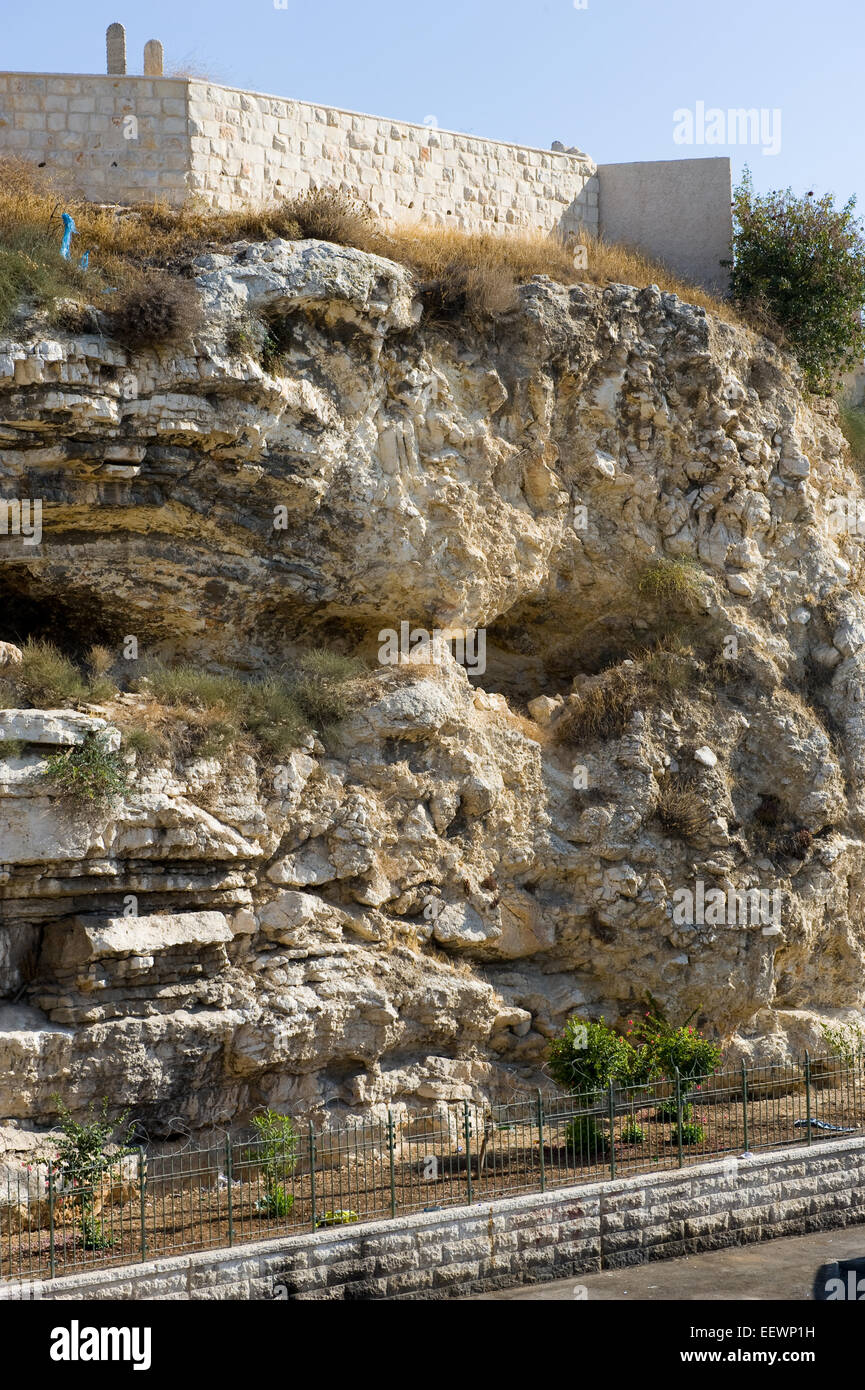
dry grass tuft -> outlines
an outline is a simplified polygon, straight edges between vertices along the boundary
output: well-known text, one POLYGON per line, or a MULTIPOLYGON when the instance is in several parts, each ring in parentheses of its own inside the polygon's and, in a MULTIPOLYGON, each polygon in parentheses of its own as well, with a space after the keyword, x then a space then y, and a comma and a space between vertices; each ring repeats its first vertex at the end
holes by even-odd
POLYGON ((640 572, 637 583, 638 591, 645 599, 666 606, 671 605, 685 611, 692 611, 696 609, 705 595, 710 580, 699 564, 692 560, 662 557, 649 564, 640 572))
POLYGON ((378 251, 381 239, 381 232, 369 208, 353 198, 334 189, 313 189, 284 203, 284 214, 287 220, 297 226, 296 236, 300 238, 317 239, 370 252, 378 251))
POLYGON ((615 668, 599 677, 568 704, 554 726, 554 736, 557 743, 577 744, 594 739, 610 739, 622 733, 636 705, 639 689, 637 668, 632 664, 615 668))
POLYGON ((675 783, 671 783, 661 788, 655 810, 659 820, 667 831, 684 839, 688 839, 698 835, 706 828, 710 820, 709 810, 701 796, 692 788, 675 783))
POLYGON ((408 266, 418 278, 421 296, 430 315, 436 320, 448 320, 466 314, 476 319, 509 311, 517 304, 516 286, 536 275, 546 275, 565 284, 577 279, 572 256, 559 241, 544 234, 509 234, 469 233, 458 229, 421 224, 396 228, 385 236, 379 252, 408 266))

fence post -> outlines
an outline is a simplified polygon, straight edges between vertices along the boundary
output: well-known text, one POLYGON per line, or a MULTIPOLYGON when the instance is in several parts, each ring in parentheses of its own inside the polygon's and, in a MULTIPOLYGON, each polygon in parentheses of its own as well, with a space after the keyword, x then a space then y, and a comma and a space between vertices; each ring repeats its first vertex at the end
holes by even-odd
POLYGON ((680 1169, 683 1165, 683 1139, 682 1130, 683 1118, 682 1107, 681 1078, 678 1066, 675 1066, 675 1073, 677 1126, 678 1150, 678 1159, 680 1169))
POLYGON ((391 1204, 391 1216, 396 1217, 395 1169, 395 1133, 392 1109, 388 1107, 388 1137, 391 1204))
POLYGON ((55 1239, 55 1202, 54 1183, 53 1162, 49 1162, 48 1171, 49 1234, 49 1277, 53 1279, 56 1274, 55 1239))
POLYGON ((471 1127, 468 1101, 464 1100, 463 1104, 464 1116, 464 1132, 466 1156, 467 1191, 467 1200, 470 1205, 473 1199, 472 1188, 471 1159, 471 1127))
POLYGON ((316 1188, 315 1171, 315 1159, 316 1155, 314 1130, 312 1121, 309 1122, 309 1151, 310 1165, 311 1199, 312 1231, 316 1231, 317 1226, 316 1188))
POLYGON ((743 1059, 741 1065, 743 1103, 743 1115, 744 1149, 745 1153, 749 1151, 748 1110, 747 1070, 743 1059))
POLYGON ((147 1256, 145 1197, 146 1171, 146 1164, 143 1146, 139 1146, 138 1156, 139 1160, 138 1167, 139 1189, 140 1219, 141 1253, 142 1261, 146 1260, 147 1256))
POLYGON ((807 1144, 812 1145, 811 1095, 811 1075, 810 1056, 807 1048, 805 1051, 805 1061, 804 1065, 805 1077, 806 1110, 807 1120, 807 1144))
POLYGON ((228 1241, 230 1247, 233 1243, 233 1204, 232 1181, 232 1148, 230 1135, 226 1135, 226 1171, 228 1202, 228 1241))
POLYGON ((545 1192, 545 1166, 544 1143, 543 1129, 544 1125, 544 1113, 542 1093, 539 1087, 537 1089, 537 1117, 538 1123, 539 1145, 540 1179, 541 1192, 545 1192))
POLYGON ((610 1147, 610 1169, 611 1179, 615 1179, 616 1175, 615 1142, 614 1130, 615 1114, 614 1083, 610 1077, 608 1089, 608 1100, 610 1147))

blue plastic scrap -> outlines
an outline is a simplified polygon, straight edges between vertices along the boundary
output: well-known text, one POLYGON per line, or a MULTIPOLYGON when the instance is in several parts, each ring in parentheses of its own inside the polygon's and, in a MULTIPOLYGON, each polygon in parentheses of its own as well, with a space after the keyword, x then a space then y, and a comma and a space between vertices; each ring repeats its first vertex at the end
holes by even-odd
POLYGON ((69 259, 72 236, 77 233, 77 229, 75 225, 74 220, 70 214, 63 212, 62 219, 64 230, 60 251, 61 256, 65 259, 69 259))

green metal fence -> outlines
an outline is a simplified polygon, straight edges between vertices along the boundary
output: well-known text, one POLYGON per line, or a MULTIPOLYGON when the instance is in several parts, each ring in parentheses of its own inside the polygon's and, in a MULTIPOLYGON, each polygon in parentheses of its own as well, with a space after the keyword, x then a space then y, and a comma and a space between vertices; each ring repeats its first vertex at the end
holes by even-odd
POLYGON ((297 1124, 295 1141, 280 1151, 245 1133, 199 1149, 163 1153, 143 1148, 112 1161, 90 1185, 71 1187, 55 1163, 0 1167, 0 1279, 20 1281, 359 1222, 678 1167, 722 1156, 800 1145, 865 1130, 863 1106, 863 1056, 859 1055, 753 1067, 638 1086, 609 1086, 605 1091, 582 1097, 537 1092, 502 1103, 446 1102, 426 1112, 393 1113, 336 1129, 297 1124))

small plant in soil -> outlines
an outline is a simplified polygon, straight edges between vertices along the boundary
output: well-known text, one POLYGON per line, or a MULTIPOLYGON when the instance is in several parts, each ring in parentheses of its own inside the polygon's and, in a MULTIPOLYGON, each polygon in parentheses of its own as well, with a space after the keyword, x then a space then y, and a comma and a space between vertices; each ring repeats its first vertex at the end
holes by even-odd
POLYGON ((291 1118, 268 1108, 263 1113, 253 1116, 252 1123, 257 1135, 258 1143, 249 1156, 260 1164, 263 1172, 265 1188, 264 1194, 256 1203, 256 1209, 261 1216, 284 1217, 290 1213, 294 1204, 294 1195, 286 1190, 285 1184, 294 1172, 296 1164, 297 1136, 291 1118))

